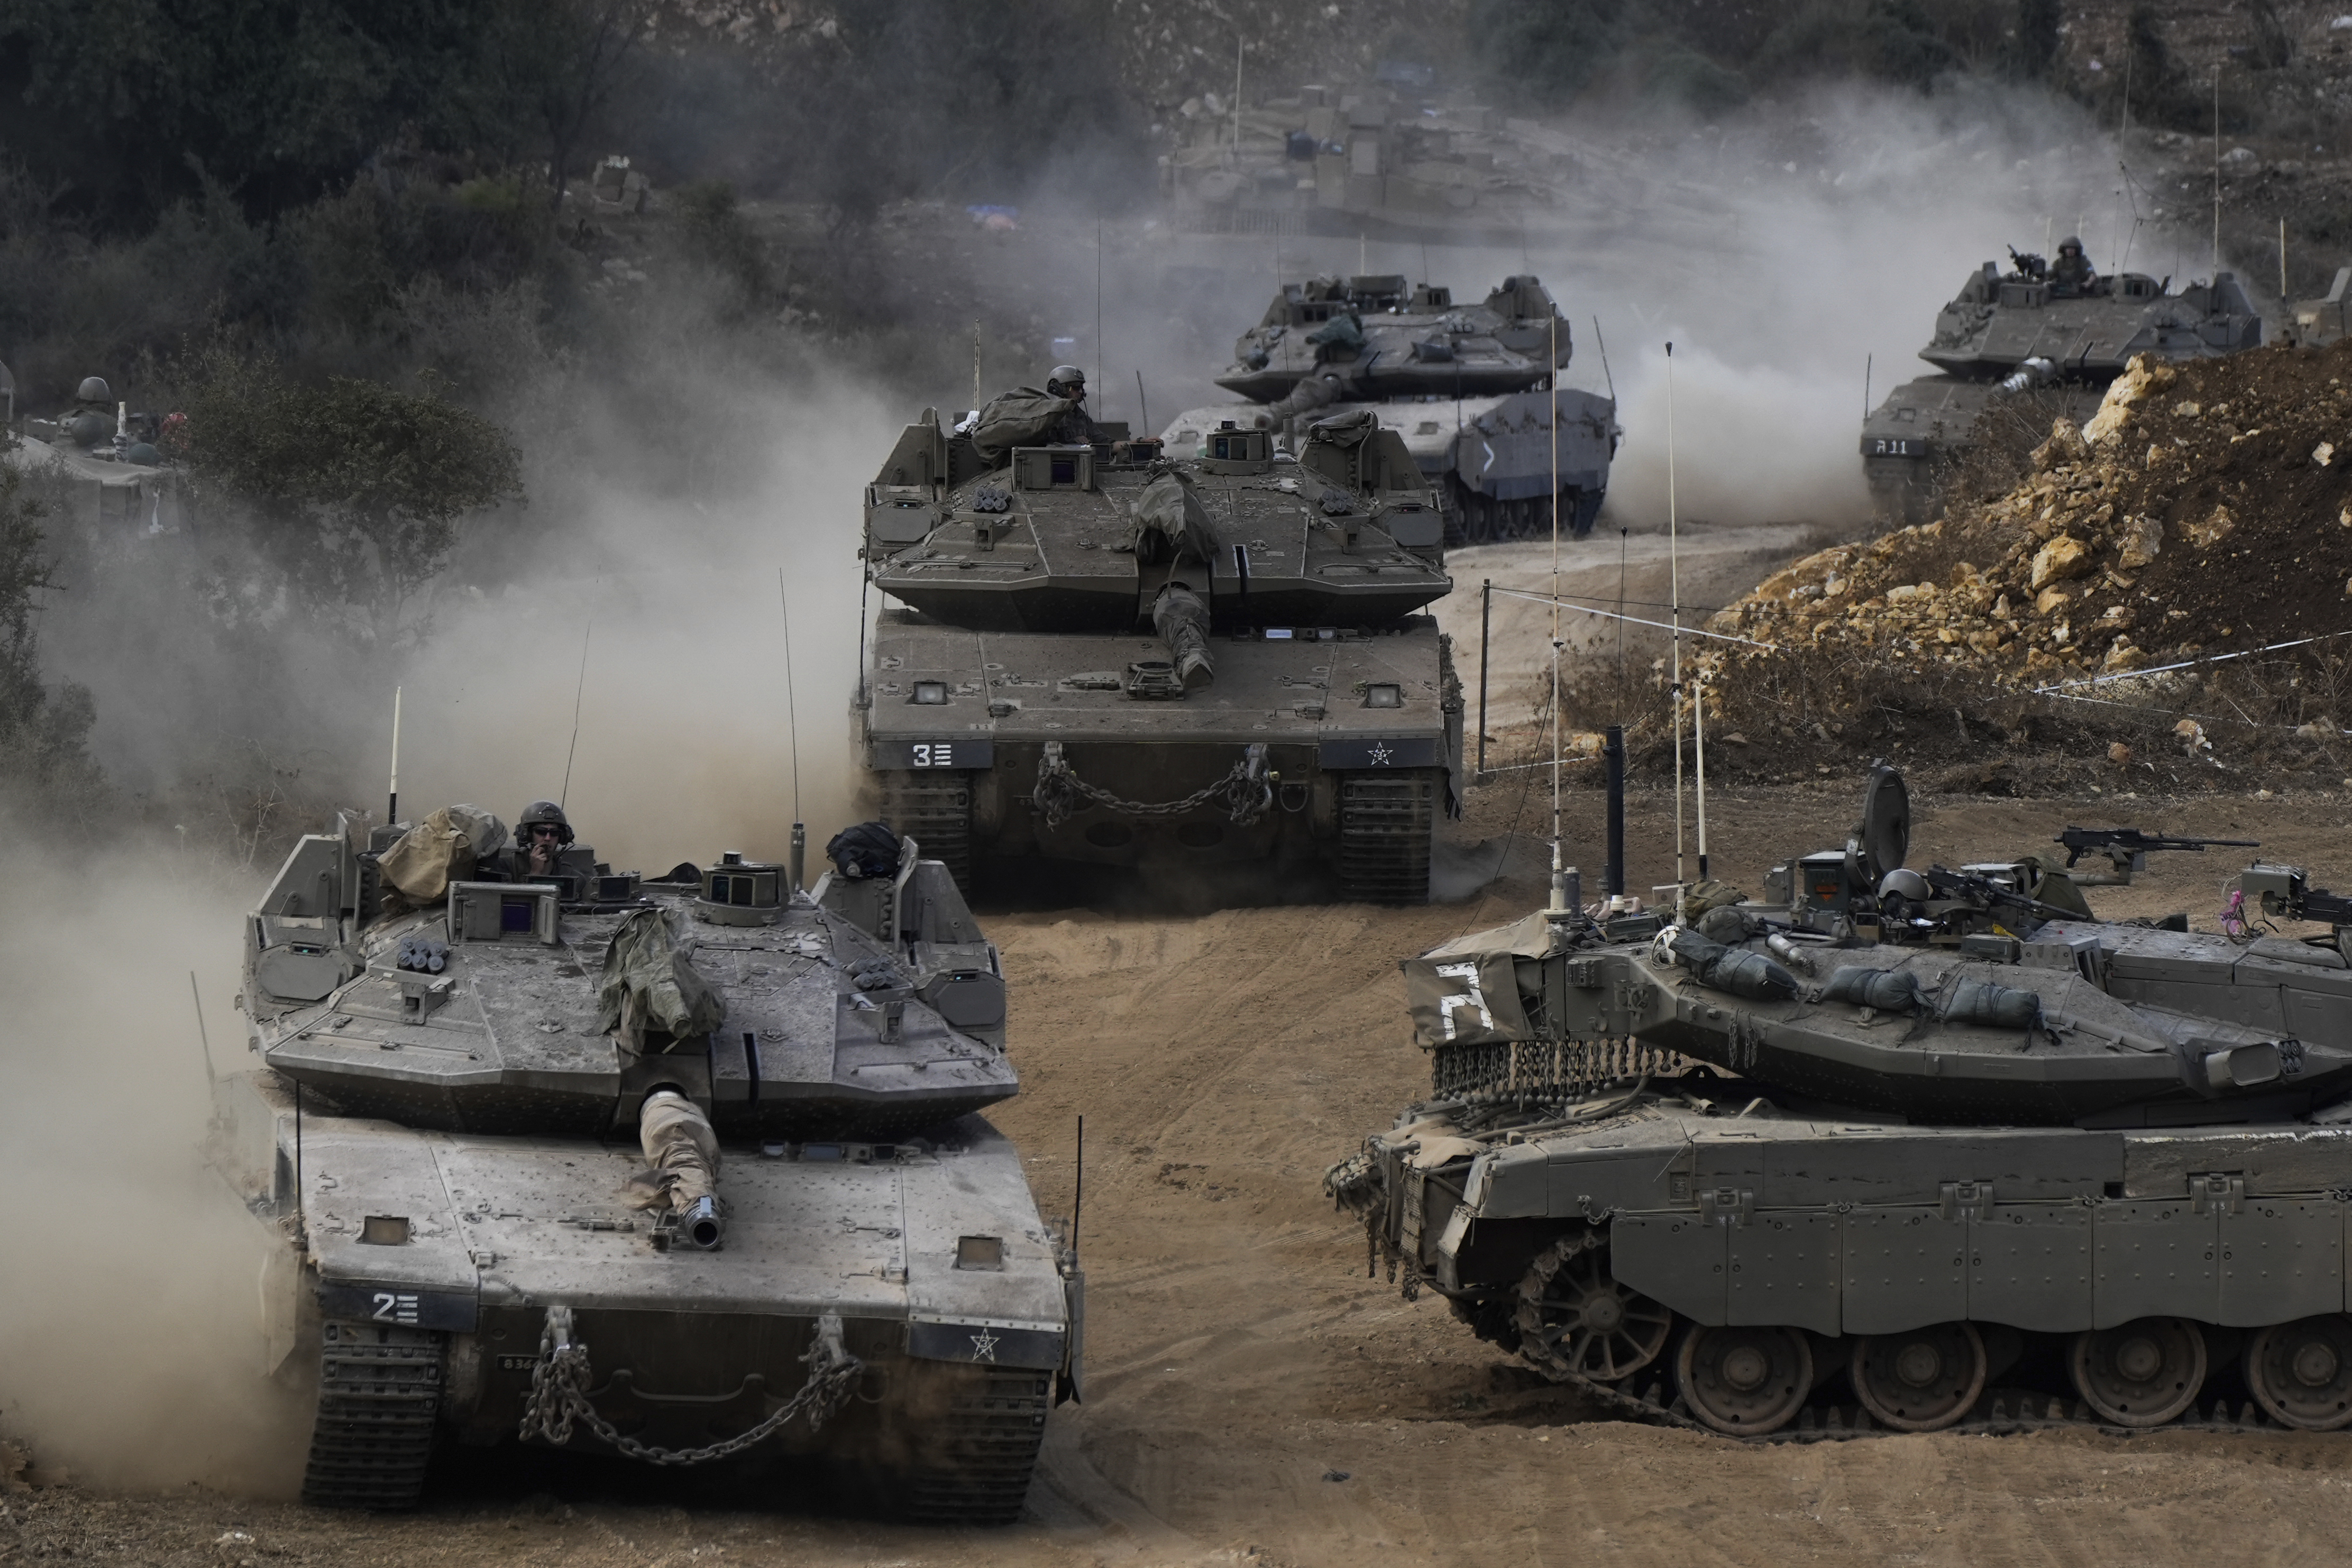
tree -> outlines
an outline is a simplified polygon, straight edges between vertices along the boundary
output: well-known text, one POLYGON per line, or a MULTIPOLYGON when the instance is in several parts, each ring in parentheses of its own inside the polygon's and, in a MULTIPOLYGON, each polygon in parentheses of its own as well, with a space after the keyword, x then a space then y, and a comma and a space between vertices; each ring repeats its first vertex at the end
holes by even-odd
POLYGON ((37 619, 40 594, 56 588, 43 520, 49 510, 21 466, 0 456, 0 786, 10 795, 52 814, 60 808, 77 807, 87 813, 94 805, 103 780, 86 747, 96 712, 88 689, 73 685, 47 686, 41 680, 37 619))
POLYGON ((361 619, 353 629, 362 639, 384 643, 419 628, 401 624, 410 602, 445 569, 464 516, 522 498, 518 454, 499 425, 442 400, 431 380, 419 396, 378 382, 335 377, 320 389, 295 386, 273 364, 217 348, 204 357, 187 405, 186 445, 199 487, 245 510, 261 552, 319 609, 336 607, 361 619))

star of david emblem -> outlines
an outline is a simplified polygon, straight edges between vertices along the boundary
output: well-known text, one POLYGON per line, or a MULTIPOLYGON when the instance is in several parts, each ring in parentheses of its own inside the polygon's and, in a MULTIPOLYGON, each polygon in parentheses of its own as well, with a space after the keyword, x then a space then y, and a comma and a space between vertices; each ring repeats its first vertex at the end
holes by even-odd
POLYGON ((1375 765, 1387 765, 1393 752, 1381 742, 1377 742, 1369 753, 1371 762, 1375 765))
POLYGON ((975 1359, 993 1362, 994 1351, 1001 1340, 984 1328, 981 1333, 970 1336, 974 1346, 975 1359))

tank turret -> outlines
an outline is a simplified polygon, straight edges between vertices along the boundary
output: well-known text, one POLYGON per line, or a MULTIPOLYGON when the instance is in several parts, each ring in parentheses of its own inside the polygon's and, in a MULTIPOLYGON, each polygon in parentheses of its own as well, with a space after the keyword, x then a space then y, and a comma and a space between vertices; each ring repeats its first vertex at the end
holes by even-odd
POLYGON ((487 862, 451 878, 419 904, 396 893, 386 914, 381 852, 362 848, 348 827, 300 840, 247 927, 247 995, 257 1050, 269 1067, 350 1112, 437 1131, 595 1136, 634 1120, 635 1104, 657 1084, 677 1083, 727 1137, 877 1136, 950 1120, 1015 1094, 1018 1079, 1003 1055, 1003 991, 994 954, 939 862, 909 858, 894 878, 861 884, 828 875, 812 894, 794 894, 783 868, 725 854, 690 878, 649 881, 598 870, 586 845, 565 851, 572 870, 543 882, 515 879, 487 862))
POLYGON ((1934 335, 1919 355, 1943 373, 1901 384, 1867 415, 1861 445, 1867 477, 1882 509, 1910 521, 1931 514, 1943 472, 1962 455, 1976 420, 1998 399, 2037 391, 2052 409, 2037 415, 2042 424, 2055 413, 2082 420, 2096 408, 2102 391, 2138 354, 2167 361, 2219 356, 2261 346, 2263 319, 2239 280, 2227 271, 2174 291, 2170 279, 2127 272, 2101 277, 2012 250, 2011 267, 1983 262, 1937 315, 1934 335))
POLYGON ((1234 361, 1216 381, 1250 402, 1187 411, 1165 428, 1171 451, 1189 451, 1223 424, 1286 430, 1318 418, 1374 406, 1399 436, 1445 508, 1448 543, 1475 543, 1549 533, 1556 519, 1563 534, 1583 538, 1599 514, 1618 436, 1613 400, 1556 385, 1573 355, 1570 328, 1538 277, 1508 277, 1480 301, 1457 303, 1447 287, 1408 284, 1402 276, 1324 277, 1283 286, 1259 323, 1236 340, 1234 361))
POLYGON ((880 776, 885 818, 921 840, 964 880, 976 856, 1030 856, 1117 864, 1326 862, 1355 896, 1417 902, 1425 895, 1431 828, 1454 804, 1462 706, 1446 642, 1423 610, 1448 591, 1437 502, 1402 442, 1369 410, 1313 421, 1291 449, 1272 432, 1228 421, 1186 455, 1085 420, 1069 398, 1011 393, 950 430, 929 411, 902 436, 867 492, 866 550, 873 585, 901 606, 882 613, 860 708, 868 765, 880 776))

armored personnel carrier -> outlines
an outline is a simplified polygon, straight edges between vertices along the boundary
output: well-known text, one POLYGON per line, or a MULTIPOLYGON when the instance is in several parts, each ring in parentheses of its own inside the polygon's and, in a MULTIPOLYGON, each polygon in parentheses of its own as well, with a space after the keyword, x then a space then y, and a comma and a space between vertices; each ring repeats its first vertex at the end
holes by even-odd
POLYGON ((318 1405, 302 1495, 316 1504, 390 1510, 415 1502, 436 1448, 526 1441, 674 1465, 783 1459, 903 1513, 952 1521, 1009 1521, 1021 1508, 1050 1405, 1077 1389, 1084 1279, 1034 1206, 1016 1151, 979 1113, 1018 1091, 1003 1046, 1004 989, 996 956, 945 871, 906 840, 875 877, 828 874, 803 893, 784 868, 729 854, 642 882, 572 848, 553 878, 517 881, 495 817, 457 807, 363 836, 346 821, 299 841, 246 925, 243 997, 256 1064, 219 1082, 218 1162, 278 1241, 264 1286, 273 1362, 290 1374, 318 1368, 318 1405))
POLYGON ((1573 353, 1570 328, 1538 278, 1509 277, 1481 303, 1455 305, 1450 290, 1385 275, 1318 278, 1284 286, 1259 323, 1236 340, 1234 361, 1216 382, 1250 401, 1189 410, 1166 427, 1162 437, 1171 453, 1193 454, 1223 424, 1287 431, 1307 420, 1373 406, 1394 429, 1445 508, 1448 544, 1482 543, 1549 534, 1555 520, 1572 538, 1589 535, 1605 497, 1609 470, 1620 435, 1612 400, 1555 384, 1573 353))
MULTIPOLYGON (((1990 260, 1970 275, 1937 318, 1934 338, 1919 353, 1941 373, 1901 384, 1866 417, 1860 450, 1874 501, 1883 514, 1911 523, 1932 516, 1946 473, 1964 452, 1976 422, 1998 398, 2042 388, 2045 401, 2078 422, 2095 409, 2105 386, 2139 353, 2168 361, 2213 357, 2261 346, 2263 322, 2243 287, 2230 272, 2174 292, 2169 280, 2127 272, 2078 285, 2063 282, 2041 256, 2012 252, 2008 272, 1990 260)), ((2036 419, 2045 426, 2051 413, 2038 409, 2036 419)))
POLYGON ((1426 899, 1433 824, 1458 807, 1463 706, 1447 640, 1423 608, 1446 593, 1438 504, 1401 441, 1368 411, 1311 423, 1294 455, 1264 430, 1220 427, 1192 455, 1172 455, 1113 426, 1102 440, 1056 444, 1039 439, 1074 406, 1038 392, 1009 413, 1003 399, 950 430, 930 410, 905 432, 867 491, 865 549, 871 583, 898 605, 880 613, 858 711, 860 744, 888 822, 915 835, 963 882, 982 858, 1132 866, 1160 877, 1212 867, 1258 866, 1285 878, 1321 866, 1349 898, 1407 904, 1426 899))
POLYGON ((2140 928, 2041 921, 2007 894, 1999 929, 1955 928, 1862 894, 1901 868, 1906 807, 1887 768, 1846 848, 1784 867, 1793 900, 1707 909, 1692 925, 1552 910, 1449 945, 1404 965, 1416 1038, 1433 1062, 1433 1092, 1326 1177, 1408 1290, 1440 1292, 1477 1333, 1632 1416, 1751 1437, 2085 1421, 2130 1429, 2184 1420, 2329 1429, 2352 1424, 2352 1318, 2347 1318, 2345 1190, 2352 1185, 2352 1040, 2301 1036, 2277 999, 2300 981, 2293 966, 2272 967, 2270 1011, 2248 1005, 2264 977, 2246 974, 2222 1007, 2194 962, 2160 977, 2085 956, 2111 940, 2128 952, 2140 928))

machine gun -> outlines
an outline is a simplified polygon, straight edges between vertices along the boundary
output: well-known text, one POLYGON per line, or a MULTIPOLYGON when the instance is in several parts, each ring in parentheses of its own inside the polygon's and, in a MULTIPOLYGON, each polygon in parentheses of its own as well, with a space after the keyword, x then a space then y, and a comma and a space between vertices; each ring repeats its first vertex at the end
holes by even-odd
POLYGON ((2038 281, 2047 277, 2048 271, 2046 259, 2037 253, 2021 253, 2013 246, 2007 246, 2016 275, 2028 280, 2038 281))
POLYGON ((2084 851, 2096 851, 2107 856, 2115 870, 2111 873, 2073 878, 2083 885, 2128 885, 2132 873, 2146 870, 2146 854, 2158 851, 2185 851, 2200 852, 2210 846, 2259 847, 2259 841, 2206 838, 2176 837, 2144 832, 2136 829, 2087 829, 2069 825, 2053 841, 2068 850, 2066 866, 2071 872, 2084 851))
POLYGON ((1937 864, 1920 873, 1939 899, 1973 904, 1985 911, 2002 910, 2025 914, 2043 921, 2081 919, 2079 913, 2031 898, 1989 877, 1964 873, 1956 873, 1937 864))
POLYGON ((2338 927, 2352 926, 2352 897, 2308 887, 2305 873, 2299 867, 2259 864, 2249 867, 2241 877, 2242 893, 2250 900, 2258 897, 2264 915, 2329 924, 2338 927))

